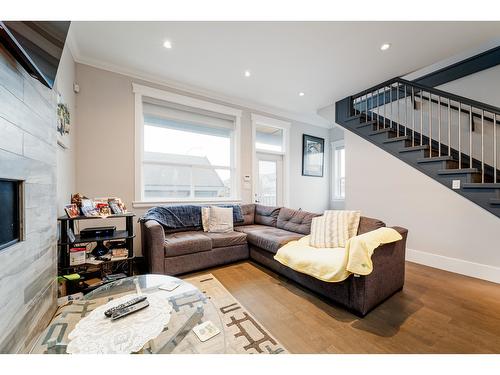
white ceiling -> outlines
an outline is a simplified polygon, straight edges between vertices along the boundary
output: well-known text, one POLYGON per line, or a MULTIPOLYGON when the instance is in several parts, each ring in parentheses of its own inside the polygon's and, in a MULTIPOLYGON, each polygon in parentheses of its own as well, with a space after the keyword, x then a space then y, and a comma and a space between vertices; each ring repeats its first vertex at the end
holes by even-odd
POLYGON ((72 50, 76 61, 162 82, 176 82, 225 96, 287 111, 292 116, 317 124, 325 123, 316 113, 318 109, 392 77, 400 76, 488 42, 500 35, 500 22, 73 22, 71 28, 72 50), (393 44, 389 51, 381 52, 379 48, 384 41, 393 44), (172 41, 173 49, 167 50, 162 45, 165 39, 172 41), (246 69, 251 71, 251 78, 243 77, 246 69), (306 94, 301 97, 297 94, 302 91, 306 94))

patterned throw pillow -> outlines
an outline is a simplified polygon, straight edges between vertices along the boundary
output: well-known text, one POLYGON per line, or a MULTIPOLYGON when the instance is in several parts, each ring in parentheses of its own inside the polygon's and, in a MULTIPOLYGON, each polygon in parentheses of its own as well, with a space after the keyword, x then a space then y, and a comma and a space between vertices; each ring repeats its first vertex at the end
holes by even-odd
POLYGON ((356 235, 358 230, 360 218, 360 211, 355 211, 326 210, 323 216, 313 218, 311 226, 310 246, 321 248, 330 248, 345 247, 348 240, 356 235))
POLYGON ((208 232, 222 233, 231 232, 233 231, 233 207, 227 208, 212 206, 209 209, 209 223, 208 232))

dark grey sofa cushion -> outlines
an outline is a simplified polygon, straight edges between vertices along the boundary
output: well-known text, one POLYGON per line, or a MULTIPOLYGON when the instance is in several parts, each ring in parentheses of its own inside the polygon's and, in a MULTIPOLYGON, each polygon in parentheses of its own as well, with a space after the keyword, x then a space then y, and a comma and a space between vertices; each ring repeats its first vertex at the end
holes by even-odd
POLYGON ((242 222, 236 222, 235 221, 234 226, 248 225, 254 224, 255 210, 255 204, 245 204, 241 205, 241 210, 243 217, 244 221, 242 222))
POLYGON ((250 244, 258 247, 275 254, 281 246, 282 246, 293 240, 297 240, 303 237, 303 235, 298 233, 292 232, 277 228, 269 227, 264 228, 266 229, 254 230, 247 232, 247 240, 250 244))
POLYGON ((360 219, 357 235, 363 234, 377 229, 386 226, 386 224, 380 220, 372 218, 361 216, 360 219))
POLYGON ((288 208, 281 208, 277 220, 277 228, 279 228, 294 232, 299 233, 306 235, 310 234, 312 218, 320 216, 320 214, 311 213, 306 211, 290 209, 288 208))
POLYGON ((229 247, 227 246, 245 245, 247 242, 247 237, 246 233, 234 231, 236 232, 220 233, 214 233, 208 232, 204 234, 210 238, 212 242, 212 248, 229 247))
POLYGON ((165 236, 164 248, 165 250, 165 257, 171 257, 211 250, 212 248, 212 240, 201 231, 192 231, 188 232, 182 232, 167 234, 165 236))
POLYGON ((260 224, 269 226, 276 227, 277 221, 278 216, 280 211, 280 207, 268 206, 258 205, 258 203, 255 207, 255 218, 254 220, 255 224, 260 224))
POLYGON ((234 228, 234 230, 240 232, 249 234, 247 233, 249 233, 253 231, 260 230, 264 230, 269 228, 268 226, 259 224, 250 224, 252 225, 239 226, 234 228))

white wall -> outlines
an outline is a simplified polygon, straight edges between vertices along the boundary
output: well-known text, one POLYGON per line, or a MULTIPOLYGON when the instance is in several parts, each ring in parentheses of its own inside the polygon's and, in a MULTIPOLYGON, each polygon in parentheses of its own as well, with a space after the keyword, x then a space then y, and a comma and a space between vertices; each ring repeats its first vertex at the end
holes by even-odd
POLYGON ((495 106, 500 107, 500 91, 499 87, 500 79, 500 65, 496 66, 468 76, 447 83, 437 87, 438 89, 468 98, 495 106))
POLYGON ((62 102, 67 104, 70 114, 70 119, 71 125, 68 141, 68 148, 65 149, 58 145, 57 150, 57 207, 58 215, 64 215, 64 205, 69 204, 71 194, 75 192, 76 184, 76 174, 75 170, 76 166, 75 150, 77 146, 76 141, 76 117, 75 94, 73 91, 73 85, 75 78, 75 62, 67 44, 63 51, 56 77, 54 90, 60 94, 62 102))
MULTIPOLYGON (((313 177, 305 177, 301 175, 302 142, 302 133, 325 138, 325 147, 329 142, 329 129, 314 126, 279 117, 205 97, 184 92, 119 74, 81 64, 76 64, 76 80, 80 86, 80 93, 76 95, 78 134, 76 153, 76 190, 90 197, 109 196, 118 196, 123 199, 128 208, 141 215, 145 209, 133 209, 134 189, 134 99, 132 91, 132 82, 170 91, 237 108, 242 110, 241 129, 241 175, 252 175, 251 112, 291 122, 290 189, 290 206, 320 213, 329 206, 329 154, 326 146, 325 165, 325 174, 323 178, 313 177)), ((242 202, 252 201, 251 190, 242 190, 242 202)))
POLYGON ((500 219, 381 149, 347 130, 345 134, 346 150, 346 209, 360 209, 364 215, 381 219, 389 225, 398 225, 409 229, 407 259, 432 266, 493 281, 500 283, 500 219))

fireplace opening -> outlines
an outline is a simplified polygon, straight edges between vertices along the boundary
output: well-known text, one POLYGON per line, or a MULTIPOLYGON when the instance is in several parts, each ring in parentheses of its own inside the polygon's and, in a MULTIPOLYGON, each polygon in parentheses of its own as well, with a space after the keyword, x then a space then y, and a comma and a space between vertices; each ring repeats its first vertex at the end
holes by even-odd
POLYGON ((21 199, 22 193, 22 181, 6 179, 0 179, 0 250, 4 249, 20 241, 22 237, 22 227, 21 223, 22 215, 21 211, 22 207, 22 203, 21 199))

